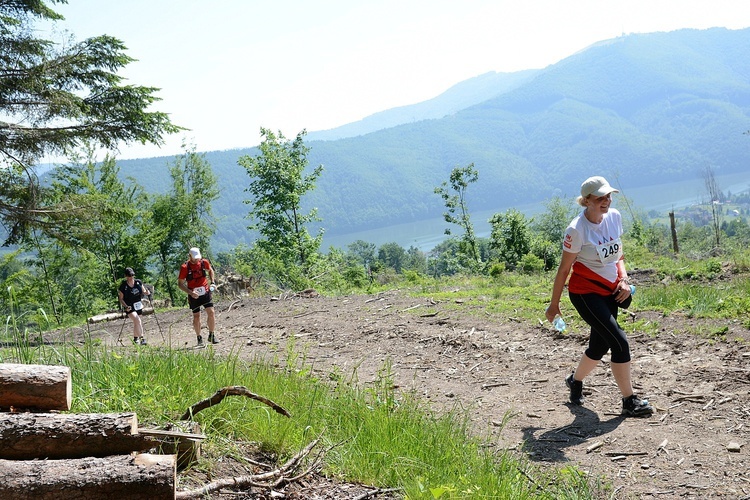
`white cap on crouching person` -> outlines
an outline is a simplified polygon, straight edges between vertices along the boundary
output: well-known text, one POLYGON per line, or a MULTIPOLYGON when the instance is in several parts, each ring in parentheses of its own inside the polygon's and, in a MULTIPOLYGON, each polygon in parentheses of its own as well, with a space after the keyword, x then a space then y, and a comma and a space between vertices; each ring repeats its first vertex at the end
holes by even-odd
POLYGON ((590 195, 598 197, 605 196, 611 193, 618 193, 619 191, 611 186, 605 178, 600 176, 593 176, 584 181, 581 187, 581 195, 584 199, 590 195))
POLYGON ((201 259, 201 253, 199 248, 198 247, 194 247, 189 250, 189 252, 190 256, 194 259, 201 259))

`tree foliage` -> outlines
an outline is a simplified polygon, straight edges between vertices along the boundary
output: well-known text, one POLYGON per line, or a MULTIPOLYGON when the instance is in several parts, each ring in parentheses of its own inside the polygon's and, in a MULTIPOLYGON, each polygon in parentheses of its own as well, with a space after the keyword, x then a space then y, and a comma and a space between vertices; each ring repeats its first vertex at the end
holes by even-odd
MULTIPOLYGON (((433 191, 440 195, 444 202, 447 210, 444 214, 444 220, 449 223, 457 225, 464 231, 461 240, 461 251, 474 264, 479 264, 480 258, 476 238, 467 203, 466 194, 469 184, 478 181, 478 173, 472 163, 464 167, 456 167, 452 170, 448 181, 444 182, 433 191)), ((445 234, 450 236, 451 230, 447 227, 445 234)))
POLYGON ((148 246, 155 249, 155 259, 157 266, 157 272, 173 303, 176 299, 175 278, 180 265, 185 259, 188 248, 195 246, 200 247, 205 256, 210 255, 210 240, 216 228, 212 213, 211 203, 219 197, 218 182, 210 164, 206 161, 205 155, 197 153, 194 146, 183 145, 184 153, 177 156, 169 168, 172 186, 168 193, 156 196, 151 209, 151 218, 147 235, 148 246))
POLYGON ((119 176, 120 170, 114 158, 108 155, 100 164, 91 155, 87 160, 60 166, 52 172, 52 186, 49 196, 57 204, 68 202, 76 206, 96 207, 96 210, 72 211, 76 216, 69 217, 58 226, 59 230, 48 233, 56 240, 83 252, 91 253, 102 262, 111 281, 121 277, 123 268, 145 260, 146 255, 140 252, 135 230, 139 225, 145 204, 145 195, 137 184, 125 184, 119 176), (127 257, 133 262, 124 262, 127 257))
POLYGON ((46 198, 32 167, 45 154, 66 155, 85 144, 116 150, 119 144, 136 142, 162 144, 162 135, 176 132, 182 129, 172 124, 166 113, 145 111, 160 98, 155 97, 156 88, 123 84, 117 72, 134 60, 125 54, 125 45, 119 40, 109 36, 98 36, 76 43, 71 36, 59 43, 38 36, 35 22, 54 22, 63 18, 40 0, 18 0, 0 3, 0 130, 0 216, 9 231, 9 242, 18 243, 32 227, 52 228, 73 211, 88 210, 88 206, 54 205, 46 198))
POLYGON ((347 245, 347 255, 349 256, 364 268, 368 269, 371 264, 376 260, 376 244, 362 240, 357 240, 347 245))
POLYGON ((508 265, 512 269, 517 267, 522 258, 530 252, 532 238, 529 223, 524 214, 515 209, 511 209, 502 214, 494 214, 489 221, 492 227, 491 234, 491 247, 498 252, 501 261, 508 265))
POLYGON ((578 205, 570 198, 553 197, 545 203, 546 211, 539 214, 529 223, 532 234, 531 250, 534 255, 543 261, 545 269, 551 269, 557 266, 560 256, 562 240, 566 229, 571 220, 575 217, 579 209, 578 205))
POLYGON ((251 179, 250 185, 246 190, 252 197, 244 202, 252 206, 248 216, 256 221, 247 228, 259 231, 260 237, 256 242, 267 254, 288 266, 299 266, 304 269, 309 268, 312 259, 318 254, 322 239, 322 229, 315 237, 311 236, 307 228, 308 223, 319 220, 315 209, 303 214, 302 200, 306 193, 314 189, 316 181, 322 172, 322 164, 306 175, 308 149, 303 142, 306 131, 301 131, 293 141, 288 141, 280 131, 277 135, 265 128, 261 128, 262 141, 259 147, 261 153, 256 156, 243 156, 237 162, 246 169, 251 179))

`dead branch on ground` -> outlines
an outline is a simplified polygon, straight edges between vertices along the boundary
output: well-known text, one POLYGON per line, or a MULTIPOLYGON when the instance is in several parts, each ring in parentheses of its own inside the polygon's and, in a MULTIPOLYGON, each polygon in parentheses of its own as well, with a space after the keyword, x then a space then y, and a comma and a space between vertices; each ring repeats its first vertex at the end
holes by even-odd
POLYGON ((212 396, 193 405, 181 416, 180 420, 190 420, 196 414, 202 410, 220 403, 226 396, 244 396, 261 402, 269 406, 278 413, 288 417, 292 417, 284 408, 272 401, 264 397, 253 393, 243 386, 228 386, 219 390, 212 396))
POLYGON ((275 470, 264 473, 217 480, 194 490, 176 492, 175 500, 186 500, 204 497, 223 488, 240 488, 253 487, 274 490, 284 485, 300 479, 318 470, 322 462, 324 451, 319 452, 313 459, 311 464, 301 472, 297 472, 303 460, 308 456, 321 440, 320 436, 275 470))

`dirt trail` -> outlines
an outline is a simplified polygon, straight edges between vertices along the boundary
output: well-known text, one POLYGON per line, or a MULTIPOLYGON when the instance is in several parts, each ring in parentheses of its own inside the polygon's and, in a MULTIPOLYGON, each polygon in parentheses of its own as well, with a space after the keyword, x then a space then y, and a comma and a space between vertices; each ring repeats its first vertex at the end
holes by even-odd
MULTIPOLYGON (((397 291, 371 296, 328 298, 313 296, 274 300, 263 298, 217 301, 217 321, 221 343, 213 347, 220 353, 239 352, 244 358, 284 356, 291 340, 316 371, 327 374, 334 370, 348 377, 355 369, 360 383, 372 383, 386 363, 390 363, 399 389, 423 395, 438 410, 460 405, 470 410, 477 433, 490 436, 493 447, 512 450, 545 467, 577 466, 593 477, 602 477, 613 489, 602 492, 602 498, 750 498, 750 332, 739 323, 720 324, 677 316, 665 317, 647 312, 636 312, 637 317, 660 325, 658 338, 636 333, 630 337, 633 356, 633 376, 638 394, 649 399, 658 411, 647 419, 620 417, 620 397, 608 366, 608 359, 585 381, 586 406, 568 405, 564 378, 575 366, 587 342, 587 333, 573 328, 565 335, 556 334, 547 324, 523 322, 486 313, 481 300, 436 303, 397 291), (726 328, 725 338, 695 335, 694 331, 710 332, 726 328)), ((173 346, 195 345, 188 309, 157 315, 162 331, 173 346)), ((122 321, 96 327, 97 334, 116 340, 122 321)), ((163 342, 153 317, 144 317, 151 345, 163 342)), ((129 343, 129 324, 121 337, 129 343)))

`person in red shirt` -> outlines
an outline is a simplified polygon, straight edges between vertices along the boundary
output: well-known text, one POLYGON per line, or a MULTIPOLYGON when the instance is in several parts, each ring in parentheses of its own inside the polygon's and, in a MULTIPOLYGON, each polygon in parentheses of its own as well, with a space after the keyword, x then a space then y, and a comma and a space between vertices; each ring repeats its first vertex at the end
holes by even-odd
POLYGON ((189 250, 188 261, 182 264, 178 276, 178 285, 180 289, 187 293, 189 306, 193 314, 193 325, 197 338, 197 346, 203 346, 204 342, 201 333, 201 306, 206 313, 208 332, 208 342, 215 344, 219 342, 215 334, 215 314, 212 299, 211 284, 215 282, 214 277, 214 271, 208 259, 203 259, 199 248, 194 247, 189 250))

